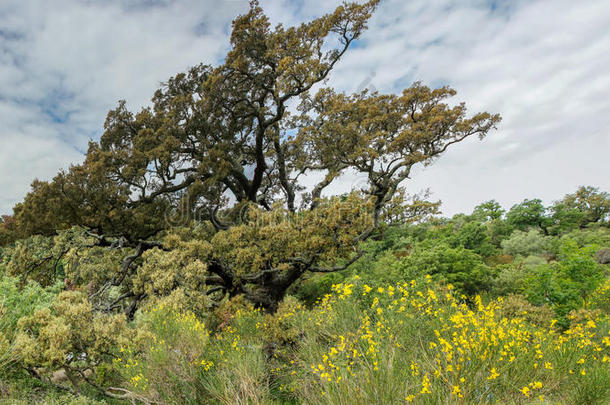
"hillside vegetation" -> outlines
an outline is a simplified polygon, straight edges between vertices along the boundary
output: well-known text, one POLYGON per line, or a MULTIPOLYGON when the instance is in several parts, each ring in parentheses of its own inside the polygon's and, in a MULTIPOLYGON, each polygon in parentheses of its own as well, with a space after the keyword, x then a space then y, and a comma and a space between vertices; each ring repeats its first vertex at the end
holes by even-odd
POLYGON ((484 202, 468 215, 438 218, 440 201, 429 201, 429 193, 408 194, 404 186, 418 167, 431 165, 456 143, 490 134, 502 118, 496 113, 469 111, 449 86, 432 89, 419 82, 390 95, 366 90, 351 94, 327 87, 329 75, 350 47, 361 39, 380 0, 345 3, 330 13, 295 27, 273 26, 257 2, 233 21, 229 52, 217 66, 200 64, 170 78, 155 91, 149 106, 132 113, 124 100, 108 113, 99 141, 91 141, 83 161, 57 173, 50 181, 35 180, 27 194, 0 223, 0 400, 12 403, 260 404, 525 403, 605 404, 609 402, 608 267, 610 260, 610 194, 593 187, 582 187, 549 206, 534 198, 505 210, 495 201, 484 202), (360 178, 349 193, 337 193, 337 181, 360 178))
MULTIPOLYGON (((583 188, 546 208, 536 200, 527 200, 505 212, 493 201, 479 205, 472 214, 385 228, 381 237, 363 243, 364 255, 345 271, 311 275, 293 286, 275 313, 268 313, 239 296, 212 307, 191 298, 183 288, 151 301, 128 323, 124 316, 95 311, 86 287, 69 287, 64 280, 69 269, 59 262, 53 281, 27 272, 28 265, 83 232, 75 228, 54 237, 34 237, 3 248, 2 308, 0 348, 1 393, 6 398, 38 403, 120 403, 126 401, 146 403, 360 403, 525 403, 602 404, 609 400, 610 325, 608 315, 610 306, 608 196, 591 188, 583 188), (606 208, 601 220, 587 223, 589 213, 568 202, 580 195, 579 199, 601 196, 606 208), (537 219, 531 215, 533 205, 539 207, 537 219)), ((96 262, 95 251, 89 251, 80 260, 96 262)))

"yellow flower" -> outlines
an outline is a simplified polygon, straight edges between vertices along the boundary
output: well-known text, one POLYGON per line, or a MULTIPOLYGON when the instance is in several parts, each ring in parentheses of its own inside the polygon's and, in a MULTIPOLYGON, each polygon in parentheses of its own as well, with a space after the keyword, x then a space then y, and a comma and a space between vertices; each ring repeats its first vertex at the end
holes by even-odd
POLYGON ((530 389, 526 386, 524 386, 520 391, 522 394, 529 398, 530 394, 530 389))
POLYGON ((490 371, 490 376, 486 378, 489 380, 493 380, 496 379, 499 375, 499 373, 497 373, 496 368, 492 368, 490 371))
POLYGON ((431 394, 430 387, 430 381, 427 374, 425 375, 424 376, 422 382, 422 388, 420 392, 422 394, 431 394))
POLYGON ((411 369, 411 374, 412 376, 416 376, 419 375, 419 368, 417 364, 418 363, 412 362, 410 367, 411 369))
POLYGON ((552 370, 553 368, 550 362, 545 362, 545 365, 544 365, 546 369, 552 370))
POLYGON ((413 395, 409 395, 404 399, 408 402, 412 402, 414 400, 415 396, 413 395))

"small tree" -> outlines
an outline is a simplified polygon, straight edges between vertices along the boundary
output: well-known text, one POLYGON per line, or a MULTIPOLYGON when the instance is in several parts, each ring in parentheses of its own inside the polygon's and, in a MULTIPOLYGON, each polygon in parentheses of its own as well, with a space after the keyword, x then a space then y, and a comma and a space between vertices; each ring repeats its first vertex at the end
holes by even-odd
POLYGON ((531 200, 525 199, 524 201, 513 206, 506 215, 507 222, 520 230, 527 230, 532 227, 540 229, 545 235, 549 235, 549 228, 553 223, 551 218, 547 214, 547 210, 540 199, 535 199, 531 200))
POLYGON ((602 192, 597 188, 590 186, 581 186, 575 193, 566 195, 563 200, 557 204, 563 206, 565 210, 573 210, 582 214, 579 223, 581 228, 590 223, 608 223, 610 215, 610 194, 607 192, 602 192))

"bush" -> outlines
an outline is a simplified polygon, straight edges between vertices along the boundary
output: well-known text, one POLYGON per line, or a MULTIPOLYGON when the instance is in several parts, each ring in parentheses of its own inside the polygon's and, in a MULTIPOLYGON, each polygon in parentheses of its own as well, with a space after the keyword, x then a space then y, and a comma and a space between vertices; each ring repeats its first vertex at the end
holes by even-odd
POLYGON ((334 286, 333 292, 311 311, 299 309, 292 316, 292 324, 297 325, 303 335, 298 345, 274 363, 273 370, 279 370, 282 398, 285 402, 318 404, 345 403, 363 404, 374 403, 484 403, 490 401, 500 403, 525 403, 542 398, 553 403, 569 403, 571 399, 581 403, 604 403, 609 395, 601 374, 605 365, 600 352, 606 353, 602 340, 608 328, 606 321, 577 323, 565 334, 551 328, 553 312, 546 306, 537 307, 516 296, 484 305, 479 298, 475 298, 473 309, 462 303, 449 291, 429 283, 402 283, 371 288, 361 281, 351 283, 334 286), (581 377, 590 373, 596 375, 592 382, 581 377))
POLYGON ((560 318, 560 322, 565 326, 567 325, 566 317, 569 312, 582 306, 586 306, 589 295, 595 291, 604 279, 605 269, 594 260, 594 253, 598 249, 594 246, 579 248, 576 242, 567 239, 562 242, 560 258, 558 262, 538 266, 533 270, 526 283, 526 294, 531 302, 537 304, 547 303, 553 307, 560 318))
POLYGON ((125 317, 120 315, 93 314, 91 305, 84 294, 78 291, 64 291, 57 296, 50 306, 38 309, 31 314, 20 319, 18 323, 19 332, 15 340, 15 351, 18 355, 18 360, 25 368, 49 379, 59 370, 63 371, 76 392, 80 392, 80 383, 83 379, 92 386, 104 386, 108 381, 107 371, 120 345, 133 338, 133 331, 127 328, 125 317))
POLYGON ((596 245, 600 247, 610 247, 610 228, 601 226, 590 225, 590 227, 574 231, 564 235, 559 239, 562 241, 572 240, 580 247, 591 245, 596 245))
POLYGON ((470 250, 460 247, 452 248, 446 245, 438 245, 430 249, 419 249, 408 257, 404 258, 399 265, 400 272, 404 275, 402 279, 409 279, 416 275, 430 274, 446 281, 452 284, 461 291, 467 294, 471 295, 489 288, 491 282, 492 270, 486 265, 485 265, 481 256, 470 250))
MULTIPOLYGON (((243 311, 240 307, 227 319, 230 323, 220 323, 223 333, 212 337, 205 324, 192 312, 165 300, 141 316, 139 326, 147 337, 137 344, 127 345, 122 350, 122 356, 115 361, 115 367, 124 377, 127 382, 124 392, 124 398, 144 398, 148 401, 160 401, 164 403, 196 404, 211 403, 262 403, 268 395, 267 377, 261 339, 254 346, 249 344, 248 339, 256 339, 256 334, 239 335, 234 325, 239 324, 243 311)), ((257 316, 258 312, 250 307, 251 315, 257 316)), ((246 329, 251 333, 254 326, 246 329)))
POLYGON ((589 298, 588 306, 592 309, 598 309, 605 313, 610 313, 610 279, 606 278, 604 282, 598 286, 598 288, 593 292, 589 298))
POLYGON ((62 282, 48 288, 43 288, 35 282, 30 282, 20 287, 19 280, 15 277, 4 276, 0 278, 0 307, 4 307, 4 315, 0 320, 0 331, 2 331, 12 338, 16 330, 18 320, 23 317, 30 315, 36 310, 48 307, 59 292, 63 287, 62 282))
POLYGON ((532 305, 524 296, 517 294, 509 294, 509 295, 499 300, 502 304, 498 312, 500 316, 509 319, 513 319, 522 318, 533 324, 542 327, 547 327, 553 323, 554 311, 547 305, 532 305))
POLYGON ((18 363, 18 352, 15 350, 14 343, 18 322, 20 318, 29 316, 38 310, 48 307, 51 303, 58 292, 61 286, 57 285, 50 288, 43 288, 35 282, 30 282, 21 288, 17 278, 5 276, 0 278, 0 379, 20 378, 21 370, 18 363))
POLYGON ((495 248, 492 243, 485 225, 477 222, 467 222, 458 229, 451 239, 453 246, 459 246, 471 250, 484 257, 490 256, 495 252, 495 248))
POLYGON ((500 266, 496 269, 497 273, 492 282, 491 292, 496 296, 503 296, 511 294, 517 294, 523 292, 528 275, 527 272, 526 267, 521 264, 511 264, 500 266))
POLYGON ((529 230, 527 233, 516 229, 510 236, 509 238, 501 242, 504 253, 514 256, 519 256, 542 255, 550 251, 550 240, 551 238, 543 236, 538 230, 529 230))

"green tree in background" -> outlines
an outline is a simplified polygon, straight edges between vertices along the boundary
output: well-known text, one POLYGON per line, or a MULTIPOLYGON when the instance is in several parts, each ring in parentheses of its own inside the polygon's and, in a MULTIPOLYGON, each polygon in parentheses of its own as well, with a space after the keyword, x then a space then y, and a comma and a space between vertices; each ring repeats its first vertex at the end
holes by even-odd
POLYGON ((538 266, 530 275, 525 283, 527 296, 534 304, 549 304, 553 306, 560 317, 566 322, 565 317, 570 311, 586 305, 589 296, 601 283, 604 279, 606 271, 604 267, 596 262, 594 257, 595 253, 599 248, 594 245, 579 247, 576 242, 568 238, 563 240, 559 256, 559 261, 538 266))
POLYGON ((541 230, 545 235, 549 235, 549 228, 552 224, 552 220, 545 214, 547 210, 540 199, 535 199, 529 200, 527 199, 522 202, 513 206, 506 215, 507 222, 519 230, 527 230, 531 227, 535 227, 541 230))
POLYGON ((578 211, 581 215, 579 223, 579 227, 583 227, 589 223, 606 223, 609 221, 610 209, 610 193, 606 192, 602 192, 597 188, 590 186, 581 186, 575 193, 566 195, 560 203, 565 210, 578 211))

